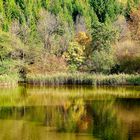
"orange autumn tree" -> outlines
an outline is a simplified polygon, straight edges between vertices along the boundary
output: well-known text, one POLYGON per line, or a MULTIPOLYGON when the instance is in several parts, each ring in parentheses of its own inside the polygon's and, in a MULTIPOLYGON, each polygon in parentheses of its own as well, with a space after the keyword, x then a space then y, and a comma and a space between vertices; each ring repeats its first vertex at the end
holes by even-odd
POLYGON ((129 22, 129 26, 131 31, 131 35, 133 39, 138 41, 140 38, 140 7, 137 9, 132 9, 130 15, 131 20, 129 22))

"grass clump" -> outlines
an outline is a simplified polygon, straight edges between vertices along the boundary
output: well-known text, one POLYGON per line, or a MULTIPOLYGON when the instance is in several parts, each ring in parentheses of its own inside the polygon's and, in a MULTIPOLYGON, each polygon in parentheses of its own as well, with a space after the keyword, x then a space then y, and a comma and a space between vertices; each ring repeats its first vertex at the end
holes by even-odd
POLYGON ((12 75, 3 74, 5 75, 0 75, 0 86, 13 86, 17 85, 19 79, 17 75, 13 74, 14 75, 10 74, 12 75))

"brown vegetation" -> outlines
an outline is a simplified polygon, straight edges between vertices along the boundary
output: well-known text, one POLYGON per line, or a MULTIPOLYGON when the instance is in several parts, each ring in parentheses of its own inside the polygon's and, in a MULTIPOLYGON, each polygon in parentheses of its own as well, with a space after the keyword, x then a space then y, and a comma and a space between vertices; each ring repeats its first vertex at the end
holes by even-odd
POLYGON ((63 59, 65 58, 54 56, 56 55, 42 54, 38 61, 37 61, 33 64, 28 66, 28 70, 29 74, 43 74, 50 73, 48 74, 60 72, 62 71, 66 72, 67 70, 67 65, 65 60, 63 59))

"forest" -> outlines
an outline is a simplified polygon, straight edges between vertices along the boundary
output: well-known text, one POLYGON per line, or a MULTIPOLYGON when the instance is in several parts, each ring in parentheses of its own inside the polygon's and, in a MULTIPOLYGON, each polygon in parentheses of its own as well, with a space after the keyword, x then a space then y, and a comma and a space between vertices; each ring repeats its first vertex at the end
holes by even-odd
POLYGON ((93 84, 110 84, 110 80, 103 80, 109 77, 113 83, 131 83, 140 84, 140 8, 140 0, 0 0, 0 82, 6 82, 29 81, 30 84, 35 78, 35 81, 43 80, 52 83, 59 83, 64 84, 69 83, 88 84, 88 83, 93 84), (53 77, 53 81, 51 81, 51 77, 53 77))

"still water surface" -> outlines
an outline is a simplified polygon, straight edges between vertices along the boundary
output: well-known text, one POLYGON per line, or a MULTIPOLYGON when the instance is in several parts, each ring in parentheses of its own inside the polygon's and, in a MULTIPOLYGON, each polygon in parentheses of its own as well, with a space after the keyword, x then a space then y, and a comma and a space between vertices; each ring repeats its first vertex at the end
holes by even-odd
POLYGON ((0 140, 140 140, 140 87, 98 87, 72 86, 50 87, 38 87, 20 86, 16 88, 4 88, 0 87, 0 140))

